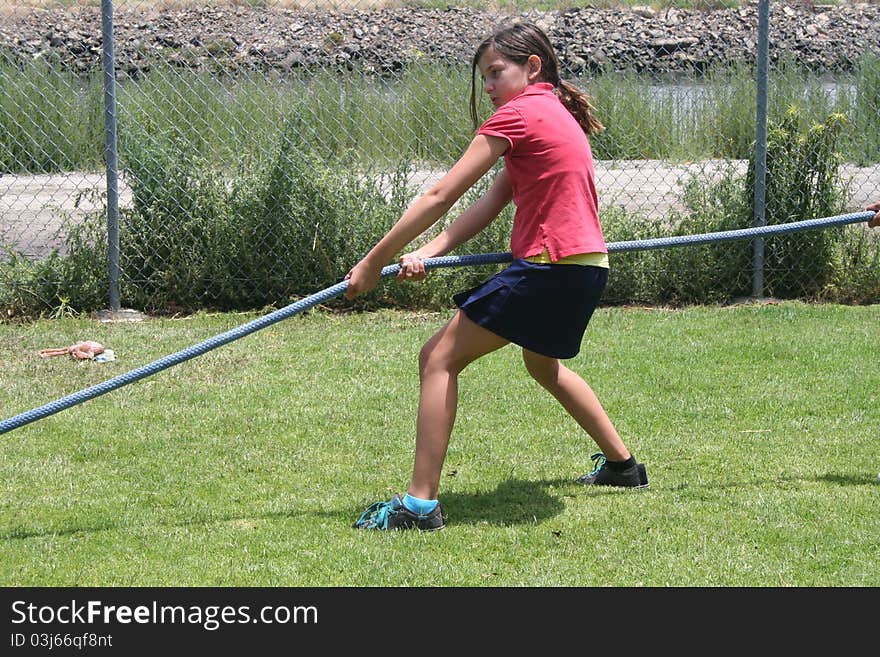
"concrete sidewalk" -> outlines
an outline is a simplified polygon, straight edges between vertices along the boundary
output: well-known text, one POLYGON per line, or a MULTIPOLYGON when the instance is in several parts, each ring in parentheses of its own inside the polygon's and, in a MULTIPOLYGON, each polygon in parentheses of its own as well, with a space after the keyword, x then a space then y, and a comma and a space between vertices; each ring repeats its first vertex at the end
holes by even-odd
MULTIPOLYGON (((63 242, 58 235, 66 220, 75 221, 90 213, 100 211, 105 201, 106 179, 103 173, 73 173, 27 176, 0 174, 0 244, 9 245, 31 257, 45 257, 53 248, 63 248, 63 242)), ((649 218, 663 217, 673 208, 680 208, 680 197, 683 183, 692 175, 717 179, 731 166, 740 176, 746 173, 747 161, 708 160, 691 163, 673 163, 657 160, 624 160, 618 161, 597 161, 595 165, 600 211, 612 205, 621 206, 629 213, 640 213, 649 218)), ((880 198, 880 164, 867 167, 843 166, 841 174, 850 185, 850 197, 847 211, 859 211, 880 198)), ((422 170, 413 174, 410 183, 421 189, 427 189, 443 175, 442 171, 422 170)), ((119 208, 129 207, 132 200, 131 191, 123 180, 119 180, 119 208)))

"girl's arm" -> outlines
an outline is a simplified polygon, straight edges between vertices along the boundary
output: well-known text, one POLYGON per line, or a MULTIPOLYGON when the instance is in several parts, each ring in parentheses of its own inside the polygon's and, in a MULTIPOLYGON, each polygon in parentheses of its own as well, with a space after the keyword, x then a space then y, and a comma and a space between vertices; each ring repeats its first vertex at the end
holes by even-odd
POLYGON ((872 204, 867 207, 867 210, 871 210, 876 211, 875 215, 869 222, 869 227, 880 227, 880 201, 872 204))
POLYGON ((382 267, 414 239, 423 233, 448 211, 462 195, 488 171, 508 147, 508 142, 501 138, 483 135, 477 135, 462 156, 443 178, 411 205, 391 229, 345 277, 349 282, 345 296, 349 299, 375 288, 379 282, 382 267))
POLYGON ((498 174, 487 192, 463 212, 436 237, 427 244, 411 254, 420 258, 427 258, 445 255, 476 235, 495 219, 511 200, 512 196, 512 191, 506 169, 502 169, 498 174))
POLYGON ((506 169, 502 169, 494 180, 488 191, 463 212, 430 242, 417 250, 401 256, 401 268, 397 276, 398 280, 422 280, 427 274, 423 259, 445 255, 470 239, 480 232, 497 217, 512 198, 512 190, 506 169))

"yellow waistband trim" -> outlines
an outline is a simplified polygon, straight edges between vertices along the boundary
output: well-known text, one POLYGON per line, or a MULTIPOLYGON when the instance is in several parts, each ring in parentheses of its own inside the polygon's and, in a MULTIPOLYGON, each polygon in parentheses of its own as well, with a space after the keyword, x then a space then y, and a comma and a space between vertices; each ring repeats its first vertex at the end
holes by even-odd
POLYGON ((534 256, 525 257, 525 261, 542 264, 571 264, 609 268, 609 263, 608 254, 596 252, 577 254, 571 255, 561 258, 555 262, 551 262, 550 256, 546 247, 542 253, 534 256))

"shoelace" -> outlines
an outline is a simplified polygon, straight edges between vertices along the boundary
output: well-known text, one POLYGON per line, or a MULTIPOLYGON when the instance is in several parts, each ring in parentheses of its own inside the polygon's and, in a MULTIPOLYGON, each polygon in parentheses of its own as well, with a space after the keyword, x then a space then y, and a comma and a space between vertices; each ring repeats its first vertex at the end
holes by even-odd
POLYGON ((373 528, 386 529, 389 515, 397 515, 397 511, 392 501, 381 501, 373 504, 366 509, 356 523, 356 526, 371 529, 373 528))
POLYGON ((603 452, 596 452, 590 456, 590 457, 594 464, 594 469, 588 475, 593 475, 599 472, 604 465, 608 461, 603 452))

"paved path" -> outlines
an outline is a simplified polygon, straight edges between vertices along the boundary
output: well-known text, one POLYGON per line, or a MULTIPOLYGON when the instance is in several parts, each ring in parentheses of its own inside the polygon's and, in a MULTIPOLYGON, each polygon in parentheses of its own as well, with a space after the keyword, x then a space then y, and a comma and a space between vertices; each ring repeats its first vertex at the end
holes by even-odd
MULTIPOLYGON (((0 175, 0 244, 8 244, 30 256, 41 257, 64 245, 58 235, 67 219, 74 221, 89 213, 100 209, 107 183, 103 174, 68 173, 36 176, 0 175)), ((674 164, 654 160, 596 161, 597 188, 601 209, 613 205, 618 205, 633 213, 640 212, 651 218, 664 217, 671 208, 679 207, 682 183, 694 174, 719 176, 728 167, 734 167, 739 174, 745 175, 746 161, 707 160, 689 164, 674 164)), ((847 211, 859 211, 873 201, 880 200, 880 164, 862 168, 845 165, 842 171, 845 180, 850 180, 850 201, 847 211)), ((412 183, 424 189, 440 178, 443 172, 421 171, 413 175, 412 183)), ((121 180, 119 205, 122 209, 131 203, 131 191, 121 180)))
MULTIPOLYGON (((106 190, 106 178, 104 174, 65 173, 45 175, 23 176, 6 174, 0 175, 0 245, 8 244, 29 256, 42 257, 50 253, 53 248, 61 248, 64 243, 58 236, 66 221, 75 221, 90 213, 100 210, 104 204, 103 196, 106 190)), ((131 194, 129 188, 120 183, 120 208, 131 203, 131 194)))

